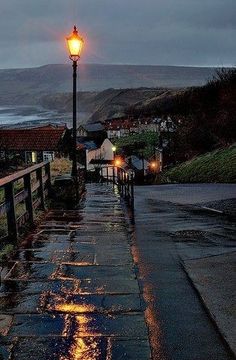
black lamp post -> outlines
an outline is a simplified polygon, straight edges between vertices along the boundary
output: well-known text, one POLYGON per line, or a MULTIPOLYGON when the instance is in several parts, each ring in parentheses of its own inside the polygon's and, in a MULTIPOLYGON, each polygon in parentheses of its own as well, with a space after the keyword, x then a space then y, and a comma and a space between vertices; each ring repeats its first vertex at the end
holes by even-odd
POLYGON ((73 140, 72 163, 72 170, 71 174, 76 180, 76 187, 78 190, 77 169, 77 157, 76 153, 77 149, 77 108, 76 104, 77 88, 77 65, 78 61, 80 58, 84 42, 82 38, 78 33, 76 26, 74 26, 74 29, 72 34, 68 37, 66 39, 69 52, 69 56, 73 63, 73 118, 73 140))

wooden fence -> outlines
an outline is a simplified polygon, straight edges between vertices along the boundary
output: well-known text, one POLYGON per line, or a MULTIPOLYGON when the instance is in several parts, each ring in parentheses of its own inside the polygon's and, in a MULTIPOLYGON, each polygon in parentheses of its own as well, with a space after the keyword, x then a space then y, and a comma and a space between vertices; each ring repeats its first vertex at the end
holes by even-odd
POLYGON ((6 216, 7 222, 7 237, 12 240, 17 240, 20 228, 25 224, 33 225, 34 221, 34 210, 40 207, 43 211, 45 208, 45 199, 51 186, 50 165, 49 161, 48 163, 43 162, 33 166, 0 179, 0 190, 3 189, 3 202, 0 203, 0 216, 6 216), (17 218, 16 209, 17 204, 25 202, 25 210, 17 218), (21 188, 18 192, 15 184, 19 181, 23 182, 21 188))

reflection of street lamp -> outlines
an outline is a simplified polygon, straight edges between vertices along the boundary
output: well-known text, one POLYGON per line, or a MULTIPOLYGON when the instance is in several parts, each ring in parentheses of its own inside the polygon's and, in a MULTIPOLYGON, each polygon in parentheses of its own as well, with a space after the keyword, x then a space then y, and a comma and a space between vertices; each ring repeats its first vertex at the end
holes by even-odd
POLYGON ((76 90, 77 82, 77 63, 80 58, 84 42, 82 38, 82 37, 79 36, 76 26, 74 26, 74 29, 72 34, 68 37, 66 39, 69 52, 69 56, 73 63, 73 117, 73 150, 72 155, 73 153, 72 164, 72 171, 71 175, 75 177, 77 182, 77 158, 76 154, 77 144, 77 126, 76 111, 77 113, 76 104, 76 98, 77 88, 76 90))

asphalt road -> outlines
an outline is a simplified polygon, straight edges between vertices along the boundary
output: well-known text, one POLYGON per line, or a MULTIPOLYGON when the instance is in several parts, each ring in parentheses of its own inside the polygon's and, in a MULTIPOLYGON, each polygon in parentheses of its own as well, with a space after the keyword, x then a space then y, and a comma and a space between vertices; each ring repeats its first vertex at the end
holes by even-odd
POLYGON ((175 184, 169 184, 171 185, 151 186, 142 186, 136 188, 137 195, 142 195, 146 197, 153 198, 157 200, 169 201, 174 203, 185 204, 198 204, 216 201, 234 198, 236 198, 236 184, 175 184))
POLYGON ((227 249, 228 244, 231 240, 233 227, 231 221, 224 215, 206 212, 198 209, 194 204, 203 203, 235 197, 236 185, 197 185, 189 185, 148 186, 135 188, 135 224, 133 228, 133 255, 139 270, 140 283, 143 288, 144 297, 147 304, 146 316, 152 348, 153 360, 227 360, 232 358, 219 333, 206 312, 196 292, 183 269, 181 262, 181 255, 184 248, 185 257, 193 258, 196 256, 220 252, 227 249), (193 245, 186 247, 190 237, 193 245))

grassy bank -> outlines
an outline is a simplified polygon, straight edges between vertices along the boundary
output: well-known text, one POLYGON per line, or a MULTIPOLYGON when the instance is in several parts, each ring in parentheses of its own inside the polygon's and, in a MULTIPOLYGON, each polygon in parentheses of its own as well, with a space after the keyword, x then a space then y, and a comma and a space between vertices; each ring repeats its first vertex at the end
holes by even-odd
POLYGON ((163 182, 193 183, 214 183, 236 183, 236 144, 230 147, 225 149, 221 149, 195 158, 190 161, 186 162, 167 171, 163 175, 163 182))

